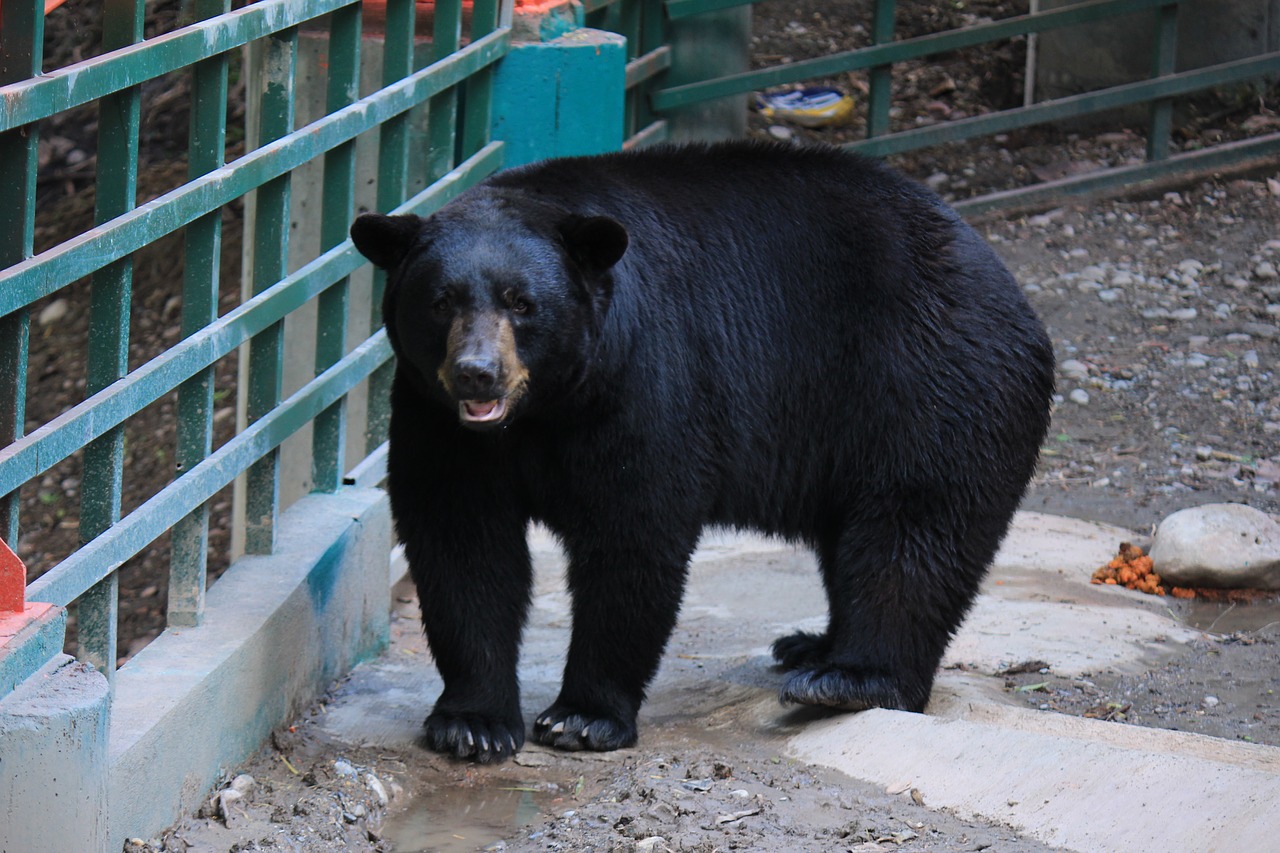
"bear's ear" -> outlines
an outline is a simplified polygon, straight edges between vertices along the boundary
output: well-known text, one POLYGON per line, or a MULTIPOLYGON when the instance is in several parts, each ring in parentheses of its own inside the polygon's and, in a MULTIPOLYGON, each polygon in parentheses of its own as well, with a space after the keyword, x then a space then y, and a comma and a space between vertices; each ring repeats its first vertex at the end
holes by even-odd
POLYGON ((575 262, 587 271, 599 273, 609 269, 620 260, 628 247, 629 237, 624 227, 616 221, 605 216, 583 217, 574 215, 559 223, 559 230, 567 250, 575 262))
POLYGON ((418 216, 411 214, 392 216, 374 213, 365 213, 356 218, 350 230, 351 237, 358 251, 377 266, 388 271, 398 266, 413 245, 420 231, 423 220, 418 216))

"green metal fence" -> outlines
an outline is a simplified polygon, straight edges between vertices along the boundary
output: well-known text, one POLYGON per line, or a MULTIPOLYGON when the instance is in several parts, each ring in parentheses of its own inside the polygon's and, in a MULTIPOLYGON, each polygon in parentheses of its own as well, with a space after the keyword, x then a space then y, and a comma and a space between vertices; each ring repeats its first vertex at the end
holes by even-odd
POLYGON ((376 312, 382 281, 375 276, 372 316, 351 317, 349 277, 363 262, 347 239, 357 184, 356 140, 367 133, 378 136, 377 208, 427 214, 501 165, 501 143, 489 141, 491 68, 509 50, 511 1, 475 0, 466 34, 461 0, 436 2, 428 62, 415 60, 415 0, 387 0, 383 67, 373 93, 360 98, 362 8, 359 0, 265 0, 231 11, 231 0, 193 0, 194 23, 144 41, 142 0, 106 0, 103 54, 41 75, 42 0, 4 0, 0 16, 0 393, 0 537, 15 544, 23 528, 18 490, 84 448, 79 522, 83 545, 29 585, 27 599, 62 605, 77 602, 79 656, 109 674, 116 668, 117 569, 173 528, 168 625, 194 625, 201 620, 207 572, 208 500, 241 474, 246 474, 246 551, 271 552, 280 502, 278 457, 281 442, 307 424, 313 424, 312 478, 316 491, 335 491, 343 481, 349 426, 344 400, 360 382, 370 382, 368 420, 351 431, 369 454, 384 440, 390 351, 376 312), (40 121, 95 101, 99 118, 95 226, 38 253, 34 253, 40 121), (85 399, 25 434, 31 305, 90 276, 91 310, 85 399), (133 253, 178 230, 185 236, 180 342, 130 371, 128 359, 133 253), (191 128, 187 180, 151 201, 136 205, 142 87, 178 70, 191 74, 191 128), (176 477, 141 506, 122 514, 125 422, 177 389, 176 477), (218 317, 221 210, 252 196, 251 260, 243 303, 218 317), (323 164, 321 251, 297 269, 289 270, 291 173, 309 163, 323 164), (225 163, 229 70, 245 50, 259 57, 260 85, 249 93, 259 117, 248 151, 225 163), (304 27, 328 33, 325 115, 295 127, 297 79, 299 31, 304 27), (246 427, 213 450, 214 365, 239 351, 247 361, 246 427), (313 299, 317 304, 314 379, 282 400, 283 321, 313 299), (425 104, 430 128, 429 186, 410 197, 410 152, 410 110, 425 104), (362 342, 349 346, 348 323, 360 324, 362 342))
MULTIPOLYGON (((1112 188, 1180 173, 1227 167, 1280 155, 1280 134, 1271 134, 1176 155, 1169 155, 1174 99, 1223 86, 1280 76, 1280 51, 1174 74, 1178 8, 1190 0, 1095 0, 929 35, 894 41, 895 0, 874 0, 870 46, 818 58, 655 90, 651 95, 651 108, 659 117, 672 110, 724 97, 855 71, 868 71, 866 138, 844 146, 872 156, 884 156, 1033 126, 1050 124, 1127 106, 1149 106, 1146 162, 966 200, 955 205, 971 215, 1004 207, 1048 202, 1069 194, 1112 188), (1151 79, 1026 106, 910 130, 890 132, 891 87, 894 65, 1001 40, 1151 11, 1156 11, 1151 79)), ((753 3, 759 0, 665 0, 666 11, 672 20, 753 3)))

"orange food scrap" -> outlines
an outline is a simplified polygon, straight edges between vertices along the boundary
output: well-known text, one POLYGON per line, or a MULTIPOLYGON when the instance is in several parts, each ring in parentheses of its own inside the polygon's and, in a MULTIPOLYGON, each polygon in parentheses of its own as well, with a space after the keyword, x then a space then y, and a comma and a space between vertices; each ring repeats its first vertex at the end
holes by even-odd
MULTIPOLYGON (((1117 556, 1093 573, 1090 583, 1122 586, 1152 595, 1166 596, 1166 589, 1154 568, 1151 558, 1145 555, 1140 547, 1127 543, 1121 543, 1117 556)), ((1196 595, 1192 590, 1181 588, 1174 588, 1172 595, 1181 598, 1191 598, 1196 595)))

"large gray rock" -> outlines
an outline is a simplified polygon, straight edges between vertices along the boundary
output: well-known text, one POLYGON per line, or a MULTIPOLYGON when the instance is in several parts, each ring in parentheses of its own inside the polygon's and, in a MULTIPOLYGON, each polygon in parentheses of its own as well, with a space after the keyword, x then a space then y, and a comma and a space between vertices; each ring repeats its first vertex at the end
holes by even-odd
POLYGON ((1174 512, 1158 525, 1150 553, 1155 569, 1167 585, 1236 588, 1280 589, 1280 525, 1268 515, 1254 508, 1237 504, 1212 504, 1174 512))

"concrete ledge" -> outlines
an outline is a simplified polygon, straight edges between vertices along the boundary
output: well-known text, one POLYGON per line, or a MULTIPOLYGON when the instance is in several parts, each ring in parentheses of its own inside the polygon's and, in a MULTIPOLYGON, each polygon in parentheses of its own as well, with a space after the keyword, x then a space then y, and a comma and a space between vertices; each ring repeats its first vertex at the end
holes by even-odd
POLYGON ((57 853, 106 850, 107 734, 109 688, 105 677, 94 669, 59 653, 0 701, 0 851, 19 853, 57 853))
POLYGON ((1117 727, 1110 723, 1011 709, 990 709, 986 723, 875 709, 814 724, 790 741, 792 755, 895 790, 918 789, 929 807, 948 809, 963 817, 1000 821, 1056 847, 1071 850, 1274 850, 1276 828, 1275 803, 1280 801, 1280 762, 1276 748, 1234 744, 1199 735, 1117 727))
POLYGON ((21 613, 0 614, 0 697, 6 696, 20 683, 38 671, 62 652, 65 639, 66 613, 64 608, 44 603, 27 603, 21 613))
POLYGON ((389 594, 387 567, 390 558, 391 524, 385 493, 370 489, 348 489, 334 495, 311 495, 282 513, 275 555, 242 557, 208 591, 204 624, 194 628, 169 629, 117 673, 108 750, 110 762, 109 850, 119 850, 127 838, 153 836, 195 808, 215 782, 220 768, 233 766, 255 752, 274 727, 288 720, 355 664, 380 652, 388 642, 389 594))

